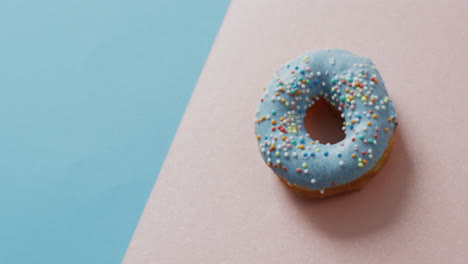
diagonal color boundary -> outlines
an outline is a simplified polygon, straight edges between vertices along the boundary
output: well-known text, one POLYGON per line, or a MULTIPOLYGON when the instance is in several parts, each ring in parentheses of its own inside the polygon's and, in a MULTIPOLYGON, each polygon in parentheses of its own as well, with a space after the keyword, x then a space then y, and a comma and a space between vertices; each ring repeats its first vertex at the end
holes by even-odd
POLYGON ((5 0, 0 5, 0 216, 0 263, 117 263, 121 261, 192 91, 228 5, 228 0, 175 1, 71 0, 19 1, 5 0))

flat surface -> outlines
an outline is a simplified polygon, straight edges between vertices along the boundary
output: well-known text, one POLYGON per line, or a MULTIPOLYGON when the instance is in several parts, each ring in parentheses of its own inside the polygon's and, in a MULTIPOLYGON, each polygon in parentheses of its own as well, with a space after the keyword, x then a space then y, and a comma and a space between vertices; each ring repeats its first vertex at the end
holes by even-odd
POLYGON ((0 263, 100 263, 119 263, 123 257, 158 172, 198 77, 228 5, 228 0, 178 1, 102 1, 80 0, 64 1, 2 0, 0 6, 0 263))
POLYGON ((419 1, 378 1, 372 0, 350 1, 317 0, 313 1, 281 0, 235 0, 231 5, 142 217, 123 263, 404 263, 465 263, 468 258, 467 169, 466 106, 468 76, 466 72, 468 35, 465 28, 468 21, 468 1, 435 2, 419 1), (308 49, 341 48, 373 59, 385 80, 399 116, 399 124, 394 150, 387 165, 363 191, 320 201, 309 201, 298 198, 287 190, 264 164, 257 149, 253 123, 262 88, 266 85, 278 66, 308 49))

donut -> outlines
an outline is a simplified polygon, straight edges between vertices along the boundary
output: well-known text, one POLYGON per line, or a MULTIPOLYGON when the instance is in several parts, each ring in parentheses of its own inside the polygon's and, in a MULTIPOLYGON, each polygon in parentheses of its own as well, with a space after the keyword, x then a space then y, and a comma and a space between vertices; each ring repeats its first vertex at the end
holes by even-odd
POLYGON ((262 95, 254 123, 258 146, 264 161, 287 187, 296 193, 308 197, 325 197, 339 193, 361 189, 383 168, 389 156, 395 138, 396 116, 393 104, 389 97, 383 81, 376 67, 370 59, 358 56, 344 50, 334 49, 308 52, 303 55, 291 60, 277 71, 262 95), (344 120, 342 128, 346 137, 337 143, 332 144, 313 139, 305 129, 304 120, 308 109, 322 98, 338 111, 344 120))

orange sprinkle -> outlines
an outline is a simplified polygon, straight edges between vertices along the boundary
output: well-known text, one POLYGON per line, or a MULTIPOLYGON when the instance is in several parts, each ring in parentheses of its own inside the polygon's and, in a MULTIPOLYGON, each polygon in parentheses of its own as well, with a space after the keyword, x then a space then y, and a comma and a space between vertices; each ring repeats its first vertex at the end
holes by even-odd
POLYGON ((363 163, 366 164, 369 162, 367 160, 363 160, 363 163))
POLYGON ((389 132, 389 128, 385 128, 384 130, 385 132, 389 132))
POLYGON ((392 122, 393 121, 393 117, 389 117, 388 120, 388 122, 392 122))
POLYGON ((375 113, 372 117, 375 119, 379 118, 378 117, 377 113, 376 115, 375 113))
POLYGON ((357 155, 355 154, 350 155, 353 157, 351 158, 356 158, 357 155))
POLYGON ((257 119, 257 123, 260 123, 264 121, 265 119, 266 121, 266 116, 262 116, 258 121, 257 119))
POLYGON ((276 123, 276 120, 272 120, 271 123, 272 125, 276 125, 277 121, 276 123))
POLYGON ((367 125, 370 126, 372 125, 372 122, 368 121, 370 122, 367 122, 367 125))

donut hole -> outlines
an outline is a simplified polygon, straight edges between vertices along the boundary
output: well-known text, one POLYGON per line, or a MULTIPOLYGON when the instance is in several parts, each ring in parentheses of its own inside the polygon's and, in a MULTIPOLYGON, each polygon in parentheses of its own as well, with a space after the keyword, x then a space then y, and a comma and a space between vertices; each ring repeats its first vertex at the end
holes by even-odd
POLYGON ((344 120, 341 116, 341 113, 337 109, 322 98, 317 101, 306 111, 306 115, 304 121, 304 125, 306 130, 309 134, 312 139, 320 141, 320 143, 325 144, 327 143, 334 144, 339 142, 345 138, 345 134, 342 129, 344 120))

